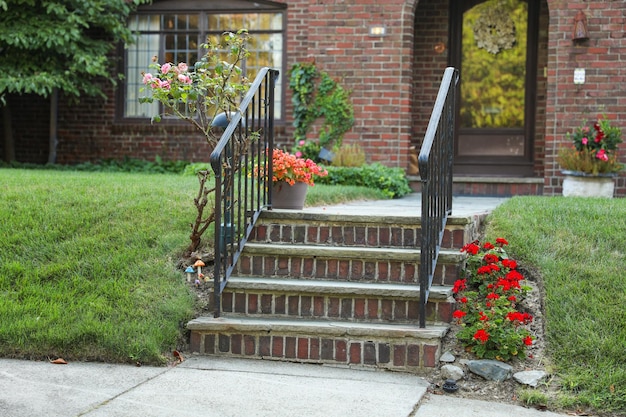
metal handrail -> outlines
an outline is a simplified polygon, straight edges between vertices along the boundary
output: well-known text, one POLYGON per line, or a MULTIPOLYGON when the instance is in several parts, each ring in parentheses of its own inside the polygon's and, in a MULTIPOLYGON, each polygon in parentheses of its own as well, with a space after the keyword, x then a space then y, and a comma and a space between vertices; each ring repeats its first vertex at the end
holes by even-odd
POLYGON ((263 208, 269 206, 272 175, 272 164, 271 151, 274 146, 274 93, 279 71, 263 67, 259 72, 239 107, 230 113, 230 121, 210 157, 210 162, 215 175, 215 205, 214 316, 219 318, 221 310, 221 295, 236 264, 247 240, 263 208))
POLYGON ((419 325, 423 329, 426 325, 426 305, 428 298, 448 216, 452 210, 452 177, 454 148, 456 101, 459 77, 458 70, 449 66, 445 71, 421 148, 418 158, 419 171, 422 184, 421 189, 422 207, 421 230, 420 266, 419 270, 420 286, 419 325))

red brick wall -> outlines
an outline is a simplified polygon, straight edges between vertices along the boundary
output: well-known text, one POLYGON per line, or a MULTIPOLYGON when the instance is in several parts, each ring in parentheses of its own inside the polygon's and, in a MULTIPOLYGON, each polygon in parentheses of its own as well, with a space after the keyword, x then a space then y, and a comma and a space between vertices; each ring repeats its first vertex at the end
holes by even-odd
MULTIPOLYGON (((546 137, 546 157, 544 195, 560 194, 562 187, 562 177, 556 160, 556 156, 560 147, 568 144, 566 133, 579 125, 584 120, 595 117, 599 113, 604 113, 626 134, 626 1, 592 1, 548 0, 550 11, 550 28, 548 48, 548 83, 545 133, 546 137), (575 45, 571 40, 574 18, 578 10, 582 10, 587 15, 590 40, 575 45), (586 72, 586 83, 582 85, 574 85, 573 78, 575 68, 584 68, 586 72)), ((617 195, 626 196, 626 174, 622 172, 617 181, 617 195)), ((622 162, 626 162, 626 145, 622 143, 620 151, 622 162)))
MULTIPOLYGON (((406 166, 408 145, 411 133, 411 80, 413 29, 413 1, 390 0, 383 2, 348 0, 341 2, 326 0, 289 1, 288 16, 288 69, 297 62, 314 61, 318 67, 340 81, 343 87, 350 90, 355 114, 355 126, 345 136, 345 143, 357 142, 364 147, 369 162, 379 161, 392 166, 406 166), (368 33, 370 25, 386 25, 387 35, 382 37, 370 37, 368 33)), ((292 145, 291 119, 288 119, 284 134, 279 137, 284 143, 292 145)), ((287 115, 291 114, 290 96, 286 97, 287 115)), ((288 84, 287 73, 284 84, 288 84)))
POLYGON ((419 146, 423 139, 438 91, 444 71, 448 64, 448 0, 421 0, 417 6, 415 17, 415 34, 413 68, 413 82, 414 88, 412 93, 413 107, 412 132, 411 144, 419 146), (445 50, 438 52, 433 48, 439 43, 444 44, 445 50))
MULTIPOLYGON (((389 0, 385 1, 361 0, 280 0, 287 4, 287 72, 294 63, 314 60, 320 69, 329 73, 350 90, 355 112, 355 125, 345 138, 346 142, 357 142, 364 146, 369 162, 379 161, 391 166, 407 167, 407 147, 421 141, 447 59, 448 27, 448 0, 389 0), (383 37, 369 37, 369 25, 386 25, 387 35, 383 37), (447 47, 443 53, 436 53, 433 46, 441 41, 447 47)), ((625 37, 626 1, 541 0, 543 11, 541 15, 535 143, 535 174, 545 178, 544 194, 560 194, 562 178, 555 159, 558 148, 566 143, 566 134, 588 116, 603 112, 626 132, 626 42, 625 37), (589 19, 590 40, 578 45, 572 43, 571 37, 574 15, 582 9, 589 19), (586 68, 587 82, 582 86, 573 85, 573 71, 577 67, 586 68)), ((156 154, 167 160, 207 161, 210 150, 202 137, 189 126, 178 123, 140 124, 115 120, 115 91, 108 87, 109 101, 86 97, 76 106, 60 100, 58 162, 70 163, 128 156, 153 160, 156 154)), ((11 97, 13 112, 18 161, 43 162, 47 160, 49 106, 47 101, 31 97, 11 97)), ((286 146, 292 146, 291 100, 286 71, 283 75, 286 119, 277 123, 277 141, 286 146)), ((617 181, 617 195, 626 196, 626 173, 622 173, 617 181)), ((626 145, 621 146, 622 161, 626 163, 626 145)))

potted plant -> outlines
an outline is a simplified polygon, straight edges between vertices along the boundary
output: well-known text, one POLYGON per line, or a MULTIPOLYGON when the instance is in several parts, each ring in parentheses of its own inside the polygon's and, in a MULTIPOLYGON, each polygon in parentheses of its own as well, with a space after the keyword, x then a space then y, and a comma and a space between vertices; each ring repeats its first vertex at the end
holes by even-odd
POLYGON ((272 162, 273 164, 273 173, 272 208, 297 209, 302 209, 308 188, 314 185, 314 178, 317 176, 325 176, 329 173, 310 159, 302 158, 279 149, 274 149, 272 162))
POLYGON ((617 145, 622 142, 620 129, 611 125, 609 120, 604 117, 599 117, 591 125, 583 124, 567 135, 568 139, 572 141, 572 146, 559 150, 558 160, 565 178, 563 184, 563 196, 585 196, 612 197, 614 189, 614 178, 623 167, 617 157, 617 145))

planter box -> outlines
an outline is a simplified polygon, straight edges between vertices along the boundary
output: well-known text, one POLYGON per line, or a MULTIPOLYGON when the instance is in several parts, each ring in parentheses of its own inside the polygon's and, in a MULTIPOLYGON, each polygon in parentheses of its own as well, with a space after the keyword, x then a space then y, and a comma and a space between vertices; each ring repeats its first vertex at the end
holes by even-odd
POLYGON ((614 180, 615 175, 609 174, 595 176, 587 174, 569 171, 562 171, 566 176, 563 182, 563 188, 562 195, 568 197, 598 197, 611 198, 613 197, 615 185, 614 180))

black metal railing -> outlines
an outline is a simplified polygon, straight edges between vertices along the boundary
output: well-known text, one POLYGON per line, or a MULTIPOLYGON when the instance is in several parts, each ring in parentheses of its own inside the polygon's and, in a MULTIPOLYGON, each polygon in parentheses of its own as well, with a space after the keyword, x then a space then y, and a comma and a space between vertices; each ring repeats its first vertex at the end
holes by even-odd
POLYGON ((228 116, 229 122, 210 157, 210 162, 215 175, 215 215, 214 314, 218 318, 221 310, 221 294, 262 209, 269 205, 269 191, 271 187, 272 159, 271 150, 273 149, 274 96, 275 85, 279 71, 263 67, 258 74, 238 108, 228 116))
POLYGON ((450 67, 445 70, 437 97, 420 151, 418 158, 419 171, 422 183, 421 188, 422 207, 421 228, 421 249, 419 274, 420 280, 420 296, 419 317, 420 327, 424 328, 426 324, 426 306, 448 216, 452 210, 452 171, 453 167, 456 100, 459 75, 455 68, 450 67))

